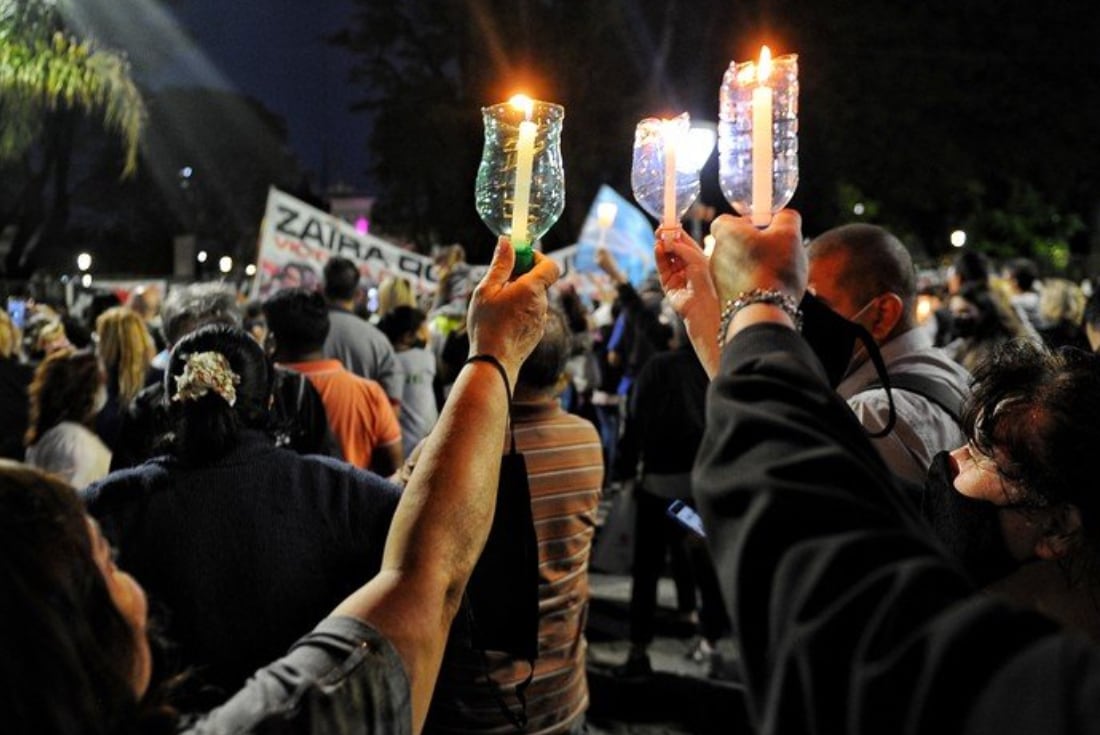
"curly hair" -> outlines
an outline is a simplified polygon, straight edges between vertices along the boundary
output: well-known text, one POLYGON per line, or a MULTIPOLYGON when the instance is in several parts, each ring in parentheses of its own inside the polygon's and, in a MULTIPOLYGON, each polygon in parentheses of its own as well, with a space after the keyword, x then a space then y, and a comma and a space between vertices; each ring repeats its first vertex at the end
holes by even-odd
POLYGON ((1100 356, 1068 347, 1053 352, 1028 341, 1016 340, 1001 347, 974 372, 973 393, 963 413, 963 428, 981 453, 996 457, 999 474, 1021 487, 1027 495, 1045 504, 1069 503, 1081 512, 1084 541, 1093 549, 1095 557, 1100 558, 1100 496, 1095 489, 1095 470, 1091 455, 1100 444, 1100 436, 1100 356))
POLYGON ((99 353, 107 369, 113 376, 117 375, 117 391, 121 405, 127 405, 144 387, 147 372, 155 353, 154 343, 141 317, 129 307, 113 307, 100 315, 95 322, 99 353))
POLYGON ((64 421, 85 424, 93 418, 96 393, 102 383, 103 378, 98 359, 91 351, 66 348, 50 354, 38 366, 28 390, 29 398, 29 421, 24 441, 26 446, 31 446, 49 430, 64 421))

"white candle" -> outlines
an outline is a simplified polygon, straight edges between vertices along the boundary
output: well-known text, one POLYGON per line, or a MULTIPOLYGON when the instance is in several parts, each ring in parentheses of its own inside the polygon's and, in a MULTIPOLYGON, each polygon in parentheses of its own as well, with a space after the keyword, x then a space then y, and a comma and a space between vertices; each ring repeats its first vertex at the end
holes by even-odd
POLYGON ((674 120, 666 120, 663 127, 664 149, 664 183, 663 218, 662 227, 667 228, 679 228, 679 219, 677 215, 676 176, 677 140, 679 129, 678 122, 674 120))
POLYGON ((764 45, 756 71, 757 85, 753 90, 752 101, 753 133, 752 164, 753 173, 751 210, 753 225, 764 226, 770 224, 773 193, 772 173, 773 107, 773 91, 768 85, 771 68, 770 50, 764 45))
POLYGON ((532 112, 532 104, 531 99, 518 95, 510 100, 512 104, 524 110, 526 119, 519 124, 516 154, 516 172, 512 216, 511 241, 514 247, 528 246, 528 215, 537 124, 530 120, 532 112))

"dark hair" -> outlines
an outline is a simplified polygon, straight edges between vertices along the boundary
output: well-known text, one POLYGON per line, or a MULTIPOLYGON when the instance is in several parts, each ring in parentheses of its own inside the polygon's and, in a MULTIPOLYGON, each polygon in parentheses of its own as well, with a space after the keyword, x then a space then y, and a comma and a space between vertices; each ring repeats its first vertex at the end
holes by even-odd
POLYGON ((187 335, 173 348, 164 381, 165 394, 169 397, 169 411, 174 433, 173 453, 182 461, 191 465, 207 464, 226 454, 238 444, 241 430, 245 428, 266 429, 269 418, 272 372, 261 347, 242 329, 220 325, 209 325, 187 335), (200 397, 177 400, 177 380, 183 373, 189 356, 203 352, 214 352, 223 356, 240 381, 235 385, 236 399, 232 406, 220 395, 212 391, 200 397))
POLYGON ((402 338, 411 333, 415 333, 427 319, 424 312, 414 307, 402 305, 394 308, 385 314, 379 322, 378 327, 387 337, 391 343, 396 346, 402 338))
POLYGON ((1072 503, 1081 513, 1084 539, 1100 555, 1100 495, 1096 491, 1096 471, 1092 456, 1100 440, 1100 356, 1070 347, 1053 352, 1026 340, 1017 340, 1004 345, 974 371, 973 393, 963 412, 964 429, 982 453, 996 457, 1000 475, 1020 485, 1029 496, 1048 502, 1072 503))
POLYGON ((985 339, 999 337, 1010 339, 1026 335, 1022 321, 1013 307, 1007 295, 985 283, 974 282, 964 286, 953 296, 971 304, 978 310, 976 339, 985 339))
POLYGON ((570 330, 575 333, 584 333, 589 331, 588 311, 574 287, 562 287, 560 291, 560 306, 566 318, 570 330))
POLYGON ((990 274, 990 265, 987 257, 976 251, 968 250, 959 254, 953 262, 953 268, 962 285, 975 283, 984 284, 988 282, 990 274))
POLYGON ((1027 291, 1031 290, 1033 285, 1038 278, 1038 268, 1034 262, 1026 258, 1017 258, 1008 261, 1005 265, 1004 270, 1008 275, 1016 284, 1021 291, 1027 291))
POLYGON ((297 356, 322 349, 330 328, 330 319, 326 302, 320 294, 301 288, 280 290, 268 298, 262 306, 270 331, 275 337, 278 350, 287 355, 297 356))
POLYGON ((131 730, 139 712, 130 677, 135 664, 134 630, 115 606, 94 556, 82 503, 71 488, 56 479, 25 466, 0 459, 0 621, 0 679, 3 683, 0 705, 7 733, 113 733, 131 730))
POLYGON ((24 441, 26 446, 31 446, 48 431, 65 420, 84 425, 92 418, 96 394, 102 382, 102 375, 98 359, 91 351, 83 350, 62 349, 49 355, 38 366, 28 390, 29 398, 29 421, 24 441))
POLYGON ((241 326, 241 320, 234 293, 224 285, 216 283, 202 283, 172 289, 161 308, 161 314, 164 336, 169 345, 174 345, 187 334, 203 326, 210 324, 222 324, 230 326, 241 326))
POLYGON ((354 298, 360 279, 359 269, 353 261, 340 256, 334 256, 327 261, 323 269, 324 285, 324 295, 327 299, 345 301, 354 298))
POLYGON ((864 223, 855 223, 834 228, 821 234, 809 244, 809 258, 829 257, 835 253, 845 253, 846 265, 837 286, 852 297, 853 302, 862 304, 881 294, 893 293, 903 301, 906 327, 912 326, 917 293, 915 268, 910 254, 898 238, 882 227, 864 223))
POLYGON ((571 343, 568 329, 563 312, 551 306, 546 313, 544 334, 535 348, 521 366, 517 378, 517 384, 537 390, 546 390, 555 386, 563 371, 570 354, 571 343))

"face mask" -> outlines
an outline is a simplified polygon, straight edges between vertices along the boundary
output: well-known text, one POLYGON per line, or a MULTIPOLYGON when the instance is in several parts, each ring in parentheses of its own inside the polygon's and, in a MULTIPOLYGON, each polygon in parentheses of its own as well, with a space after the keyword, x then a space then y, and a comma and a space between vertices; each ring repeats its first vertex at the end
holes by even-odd
POLYGON ((961 563, 976 584, 983 587, 1009 574, 1020 565, 1009 553, 1002 532, 998 506, 992 503, 970 498, 958 492, 953 486, 954 472, 948 452, 941 452, 933 458, 922 494, 922 513, 953 557, 961 563))
MULTIPOLYGON (((873 337, 862 325, 844 318, 807 291, 800 305, 803 315, 802 334, 821 362, 831 387, 836 388, 848 373, 857 343, 861 343, 878 374, 878 382, 889 387, 889 378, 878 347, 873 337)), ((896 417, 890 390, 887 391, 890 409, 888 420, 882 431, 869 435, 873 437, 883 437, 892 430, 896 417)), ((858 316, 871 304, 867 304, 855 315, 858 316)))

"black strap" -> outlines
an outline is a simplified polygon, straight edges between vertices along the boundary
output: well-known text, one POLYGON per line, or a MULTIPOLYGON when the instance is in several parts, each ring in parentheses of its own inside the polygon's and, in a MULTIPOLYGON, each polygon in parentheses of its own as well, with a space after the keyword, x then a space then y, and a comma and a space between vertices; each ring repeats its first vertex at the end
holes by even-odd
MULTIPOLYGON (((913 373, 896 373, 889 376, 889 387, 893 389, 899 389, 922 396, 938 406, 952 417, 956 423, 961 424, 963 398, 942 381, 930 376, 913 373)), ((865 387, 861 392, 885 387, 878 381, 874 381, 865 387)))

